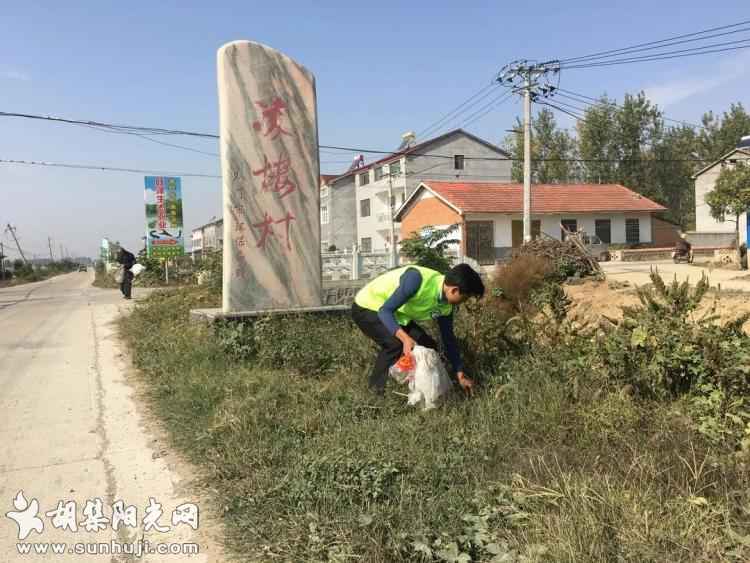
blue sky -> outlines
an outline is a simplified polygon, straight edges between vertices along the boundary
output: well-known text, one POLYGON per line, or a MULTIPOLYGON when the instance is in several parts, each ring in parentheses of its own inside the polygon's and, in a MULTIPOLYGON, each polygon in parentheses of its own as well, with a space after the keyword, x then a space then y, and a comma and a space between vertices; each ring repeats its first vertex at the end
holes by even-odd
MULTIPOLYGON (((292 56, 316 74, 321 144, 395 149, 403 131, 424 129, 489 82, 502 65, 514 59, 571 57, 732 23, 750 17, 747 1, 723 0, 721 11, 707 10, 705 1, 556 2, 384 1, 376 3, 259 1, 224 2, 152 1, 30 1, 5 3, 0 38, 0 111, 39 113, 120 123, 217 132, 216 50, 227 41, 242 39, 260 41, 292 56)), ((143 177, 135 174, 0 165, 0 222, 16 224, 24 248, 35 255, 46 253, 48 235, 74 253, 95 256, 102 235, 119 240, 137 250, 143 229, 143 177)), ((562 75, 562 87, 591 96, 646 90, 670 117, 696 122, 705 110, 724 111, 733 100, 746 103, 750 50, 618 67, 568 71, 562 75)), ((0 122, 0 158, 49 161, 219 174, 218 158, 174 149, 135 138, 64 125, 3 118, 0 122)), ((219 179, 183 178, 186 228, 191 228, 221 213, 221 187, 219 179)), ((495 142, 503 138, 521 107, 513 100, 468 127, 474 133, 495 142)), ((338 173, 351 155, 321 154, 322 172, 338 173)), ((209 152, 218 152, 217 142, 184 138, 168 140, 209 152)), ((571 126, 570 118, 560 117, 561 125, 571 126)))

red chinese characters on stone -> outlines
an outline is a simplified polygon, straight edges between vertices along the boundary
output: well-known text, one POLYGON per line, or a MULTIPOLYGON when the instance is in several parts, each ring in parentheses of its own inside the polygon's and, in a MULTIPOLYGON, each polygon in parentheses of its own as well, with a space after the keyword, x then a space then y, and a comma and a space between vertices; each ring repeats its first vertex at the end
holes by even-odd
POLYGON ((276 220, 270 216, 267 212, 264 215, 264 219, 261 223, 253 224, 253 228, 260 231, 256 247, 265 249, 268 238, 270 236, 276 237, 277 236, 272 227, 277 224, 285 224, 285 233, 287 249, 291 250, 291 245, 289 233, 290 229, 290 223, 296 219, 288 210, 284 218, 276 220))
MULTIPOLYGON (((291 134, 282 127, 280 121, 283 113, 287 108, 286 104, 280 98, 276 97, 269 105, 263 102, 255 102, 262 110, 261 115, 266 127, 263 133, 264 137, 270 136, 271 139, 276 139, 280 134, 289 135, 291 134)), ((253 122, 253 129, 260 132, 264 127, 260 120, 253 122)))
POLYGON ((296 184, 289 178, 290 166, 290 157, 283 157, 277 161, 273 162, 269 162, 268 158, 264 155, 264 163, 263 167, 252 172, 254 176, 262 176, 262 191, 278 193, 282 198, 294 192, 297 188, 296 184))

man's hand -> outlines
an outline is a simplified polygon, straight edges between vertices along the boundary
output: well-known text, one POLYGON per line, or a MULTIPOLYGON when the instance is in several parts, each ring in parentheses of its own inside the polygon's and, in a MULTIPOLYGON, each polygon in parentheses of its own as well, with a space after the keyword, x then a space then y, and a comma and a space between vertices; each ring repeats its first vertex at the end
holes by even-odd
POLYGON ((471 393, 475 384, 473 380, 466 376, 464 372, 460 370, 457 374, 459 386, 467 393, 471 393))
POLYGON ((416 343, 403 329, 399 329, 395 335, 401 341, 403 345, 403 356, 410 356, 414 347, 416 343))

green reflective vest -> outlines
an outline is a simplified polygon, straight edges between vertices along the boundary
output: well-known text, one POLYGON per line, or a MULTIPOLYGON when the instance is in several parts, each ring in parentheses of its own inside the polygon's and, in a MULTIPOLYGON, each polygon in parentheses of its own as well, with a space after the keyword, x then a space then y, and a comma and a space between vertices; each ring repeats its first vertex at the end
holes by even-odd
POLYGON ((360 307, 377 312, 398 288, 402 274, 409 268, 413 268, 419 271, 422 277, 422 282, 418 292, 395 312, 395 317, 398 324, 403 326, 412 321, 424 321, 432 319, 438 316, 447 316, 452 313, 453 307, 450 303, 440 301, 442 294, 444 275, 431 269, 417 266, 405 266, 385 273, 371 281, 356 294, 355 301, 360 307))

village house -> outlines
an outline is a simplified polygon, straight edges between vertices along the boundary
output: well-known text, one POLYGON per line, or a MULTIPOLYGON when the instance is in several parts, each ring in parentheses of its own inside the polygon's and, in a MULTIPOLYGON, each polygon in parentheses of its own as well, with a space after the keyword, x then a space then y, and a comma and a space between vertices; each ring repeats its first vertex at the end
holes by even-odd
MULTIPOLYGON (((705 200, 707 194, 713 190, 720 174, 724 168, 733 167, 742 162, 745 166, 750 160, 750 136, 744 136, 736 148, 730 151, 721 158, 698 171, 693 177, 695 183, 696 227, 695 231, 689 233, 689 239, 694 245, 711 247, 722 246, 731 246, 736 240, 736 230, 735 217, 726 217, 723 221, 714 219, 711 215, 709 207, 705 200)), ((746 211, 739 216, 739 232, 740 244, 747 243, 750 237, 746 211)))
POLYGON ((217 219, 214 217, 211 221, 192 230, 191 237, 191 248, 190 253, 193 259, 199 259, 207 252, 222 251, 224 234, 223 231, 223 219, 217 219))
MULTIPOLYGON (((369 164, 354 167, 342 175, 332 178, 326 177, 321 189, 321 247, 326 248, 333 244, 340 250, 352 248, 356 244, 364 252, 383 252, 391 247, 391 223, 396 211, 425 179, 462 181, 507 182, 511 181, 511 161, 508 153, 491 143, 460 129, 457 129, 417 144, 412 134, 405 135, 404 148, 369 164)), ((396 223, 396 237, 401 230, 396 223)))
MULTIPOLYGON (((460 254, 486 265, 508 256, 513 249, 523 244, 523 188, 522 184, 424 180, 398 211, 396 218, 400 223, 402 239, 430 228, 443 228, 455 224, 459 226, 454 238, 460 240, 460 254)), ((532 190, 532 235, 537 238, 541 233, 556 239, 565 238, 561 226, 571 232, 582 230, 589 234, 596 234, 604 243, 636 245, 653 243, 654 216, 666 208, 622 186, 614 184, 562 184, 558 185, 533 185, 532 190)))

